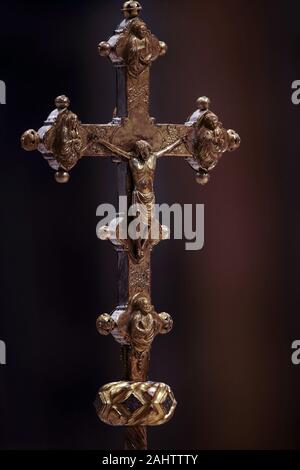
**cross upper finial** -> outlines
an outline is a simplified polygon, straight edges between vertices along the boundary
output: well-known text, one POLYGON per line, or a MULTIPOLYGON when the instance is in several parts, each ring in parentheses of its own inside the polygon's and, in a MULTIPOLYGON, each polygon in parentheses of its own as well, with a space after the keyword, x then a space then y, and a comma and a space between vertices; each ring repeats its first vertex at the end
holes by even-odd
POLYGON ((150 68, 152 63, 159 57, 166 53, 167 47, 165 43, 158 40, 139 16, 139 14, 142 8, 139 2, 129 1, 124 3, 122 11, 123 11, 125 18, 116 29, 114 35, 106 41, 101 41, 98 47, 100 56, 108 57, 116 68, 117 80, 117 102, 115 118, 115 122, 119 123, 121 119, 126 117, 137 122, 143 121, 145 125, 149 119, 150 81, 150 68))

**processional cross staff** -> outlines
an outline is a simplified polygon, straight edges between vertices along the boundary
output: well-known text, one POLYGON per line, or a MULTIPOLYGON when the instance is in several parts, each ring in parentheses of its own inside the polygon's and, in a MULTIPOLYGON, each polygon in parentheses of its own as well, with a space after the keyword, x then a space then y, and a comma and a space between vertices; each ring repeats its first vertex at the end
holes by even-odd
POLYGON ((38 149, 56 172, 54 177, 58 183, 66 183, 69 179, 69 172, 83 156, 111 157, 117 165, 119 195, 128 197, 132 203, 138 204, 141 209, 143 225, 151 231, 154 225, 158 226, 158 236, 134 239, 128 235, 126 239, 121 239, 118 227, 122 216, 100 229, 100 238, 110 240, 116 249, 118 258, 118 305, 111 314, 101 314, 97 321, 97 328, 100 334, 106 335, 111 333, 117 342, 121 344, 124 370, 123 380, 105 385, 98 393, 95 404, 99 418, 107 424, 126 427, 126 449, 147 449, 147 427, 166 423, 173 416, 176 406, 176 400, 170 387, 166 384, 148 381, 148 370, 151 346, 155 336, 171 331, 173 324, 171 316, 165 312, 157 313, 151 303, 151 277, 150 258, 153 247, 167 236, 165 228, 160 226, 154 215, 155 194, 153 186, 157 157, 181 157, 195 170, 197 183, 206 184, 212 171, 225 151, 238 149, 241 140, 234 130, 225 130, 218 118, 210 109, 210 100, 204 96, 197 100, 198 109, 193 113, 185 124, 157 124, 149 114, 149 98, 150 70, 152 62, 167 52, 167 46, 153 35, 140 16, 142 8, 139 2, 130 0, 123 4, 124 19, 107 42, 101 42, 98 47, 100 55, 109 58, 116 69, 117 85, 117 102, 112 121, 107 124, 82 124, 76 115, 69 110, 70 101, 64 94, 55 99, 56 108, 49 116, 40 131, 28 130, 22 135, 21 142, 24 149, 29 151, 38 149))

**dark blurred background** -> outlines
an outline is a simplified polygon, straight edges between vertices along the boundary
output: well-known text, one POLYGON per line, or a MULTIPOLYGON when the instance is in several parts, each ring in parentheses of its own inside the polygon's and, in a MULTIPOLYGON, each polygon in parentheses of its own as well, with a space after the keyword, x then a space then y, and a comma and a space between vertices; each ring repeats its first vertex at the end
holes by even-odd
MULTIPOLYGON (((170 46, 167 55, 156 62, 152 70, 152 114, 160 122, 183 122, 195 108, 195 99, 204 93, 212 99, 212 108, 220 117, 225 126, 235 128, 243 138, 240 151, 225 156, 205 188, 198 187, 190 168, 184 161, 160 159, 156 179, 157 202, 205 203, 205 248, 198 252, 186 252, 183 241, 167 241, 156 248, 153 258, 153 300, 157 309, 170 312, 176 321, 172 335, 156 339, 152 353, 151 378, 171 384, 179 402, 175 418, 167 426, 149 429, 150 447, 156 449, 300 449, 299 431, 300 411, 300 369, 291 364, 291 342, 300 338, 299 296, 300 234, 298 201, 300 108, 291 103, 291 82, 300 78, 299 23, 300 5, 297 1, 186 0, 143 0, 143 17, 155 34, 170 46)), ((121 377, 118 345, 110 338, 101 338, 94 327, 97 315, 116 306, 116 256, 111 245, 96 239, 96 207, 103 202, 116 203, 116 169, 108 159, 85 159, 72 171, 70 184, 63 186, 55 184, 52 171, 37 152, 28 154, 21 150, 19 140, 21 133, 28 128, 38 129, 51 110, 55 96, 64 93, 71 98, 71 108, 83 122, 109 122, 115 102, 115 78, 112 66, 97 54, 97 44, 109 36, 122 17, 120 0, 19 2, 13 0, 1 2, 0 59, 0 78, 7 84, 7 104, 0 106, 1 197, 0 338, 7 343, 7 366, 0 366, 0 448, 5 449, 113 449, 122 447, 122 431, 102 425, 95 414, 93 401, 100 386, 121 377)))

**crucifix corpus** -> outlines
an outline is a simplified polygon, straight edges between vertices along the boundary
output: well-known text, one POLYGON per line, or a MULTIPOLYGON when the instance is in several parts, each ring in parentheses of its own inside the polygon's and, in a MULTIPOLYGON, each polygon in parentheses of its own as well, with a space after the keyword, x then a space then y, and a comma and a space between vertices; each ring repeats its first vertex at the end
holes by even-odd
POLYGON ((123 367, 123 380, 105 385, 99 391, 95 403, 98 416, 105 423, 115 426, 125 426, 126 431, 125 448, 129 450, 147 449, 147 426, 163 425, 173 416, 176 406, 174 394, 168 385, 147 380, 151 345, 156 335, 170 332, 174 324, 168 312, 157 313, 151 302, 151 275, 150 258, 153 247, 168 236, 168 229, 160 225, 154 216, 155 195, 153 186, 157 159, 163 157, 184 159, 196 173, 196 181, 203 186, 209 181, 210 174, 224 152, 234 150, 240 146, 240 139, 236 131, 224 129, 216 114, 210 110, 210 100, 204 96, 197 99, 197 110, 190 116, 185 124, 157 124, 149 114, 150 84, 150 73, 152 62, 167 52, 167 45, 155 37, 140 16, 142 8, 138 1, 126 1, 122 9, 124 18, 110 39, 98 45, 100 55, 109 58, 116 70, 117 88, 116 107, 114 111, 112 121, 107 124, 82 124, 76 115, 69 109, 70 101, 64 94, 55 99, 56 108, 49 116, 40 131, 28 130, 21 137, 22 148, 28 151, 39 150, 55 172, 55 178, 58 183, 67 183, 70 177, 69 172, 82 157, 111 157, 117 168, 117 184, 119 196, 127 196, 132 204, 138 205, 140 216, 140 237, 121 237, 122 221, 126 219, 121 214, 109 224, 100 228, 99 238, 111 241, 116 250, 118 259, 118 304, 111 314, 101 314, 97 320, 97 329, 101 335, 111 334, 121 346, 123 367), (143 230, 149 234, 143 237, 143 230))

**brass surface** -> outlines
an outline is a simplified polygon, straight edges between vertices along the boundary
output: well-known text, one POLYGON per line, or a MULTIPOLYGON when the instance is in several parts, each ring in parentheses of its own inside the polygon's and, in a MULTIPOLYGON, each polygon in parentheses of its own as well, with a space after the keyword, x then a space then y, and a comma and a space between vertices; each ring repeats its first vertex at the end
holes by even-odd
POLYGON ((55 178, 56 182, 61 184, 65 184, 69 182, 70 177, 69 173, 61 169, 55 173, 55 178))
POLYGON ((140 3, 139 2, 130 0, 131 1, 126 1, 123 5, 123 6, 122 10, 126 19, 131 18, 138 16, 142 9, 142 7, 140 3))
POLYGON ((132 296, 123 312, 116 316, 113 312, 112 316, 105 314, 100 315, 97 321, 97 328, 99 333, 103 335, 113 334, 117 341, 124 345, 128 346, 124 351, 125 375, 130 375, 130 380, 141 381, 147 380, 150 357, 151 346, 156 335, 169 333, 173 327, 173 321, 170 315, 165 312, 158 314, 151 303, 149 294, 144 292, 140 292, 132 296))
POLYGON ((189 164, 198 171, 196 179, 200 184, 204 184, 208 182, 209 178, 209 173, 215 168, 223 154, 227 151, 232 151, 237 149, 240 145, 241 140, 238 134, 233 130, 228 130, 224 129, 222 124, 219 120, 217 115, 212 112, 209 108, 210 100, 204 96, 196 100, 199 107, 199 117, 193 122, 191 127, 185 138, 185 142, 188 149, 193 156, 186 159, 189 164))
POLYGON ((38 134, 35 130, 31 129, 24 132, 21 137, 21 145, 24 150, 29 151, 37 150, 38 146, 40 142, 40 138, 38 134))
POLYGON ((100 389, 95 402, 95 406, 99 417, 104 423, 115 426, 155 426, 164 424, 170 420, 174 414, 177 403, 171 389, 168 385, 162 383, 148 382, 134 382, 122 381, 105 385, 100 389))
POLYGON ((97 329, 102 336, 111 334, 121 345, 124 381, 106 385, 101 388, 96 400, 97 413, 101 420, 109 424, 129 427, 126 433, 126 449, 147 449, 147 435, 145 426, 163 424, 171 418, 177 404, 169 386, 158 383, 148 382, 148 372, 151 346, 156 335, 170 332, 173 326, 172 318, 165 312, 157 313, 151 303, 151 273, 150 262, 152 249, 162 240, 167 239, 167 227, 161 227, 155 218, 153 209, 155 201, 154 186, 157 159, 161 157, 182 157, 196 173, 196 182, 206 185, 212 171, 225 151, 232 151, 240 146, 240 138, 235 131, 225 129, 216 115, 211 111, 209 98, 202 96, 196 101, 197 109, 183 124, 157 124, 149 114, 150 90, 150 75, 152 63, 167 52, 167 45, 156 38, 143 20, 139 17, 142 7, 138 1, 125 1, 122 10, 124 17, 111 38, 98 44, 99 55, 108 58, 116 69, 117 81, 117 102, 111 121, 106 124, 82 124, 75 113, 69 110, 70 100, 64 95, 57 97, 55 101, 56 108, 49 116, 40 131, 28 130, 21 137, 22 148, 29 151, 38 149, 55 172, 56 182, 64 183, 69 180, 69 171, 84 157, 111 157, 117 165, 119 194, 127 195, 131 203, 138 203, 142 209, 143 227, 151 233, 147 239, 141 236, 136 240, 119 236, 123 221, 118 218, 98 230, 99 238, 110 241, 116 249, 118 260, 118 280, 120 303, 111 314, 102 314, 97 320, 97 329), (152 236, 156 227, 156 237, 152 236))

